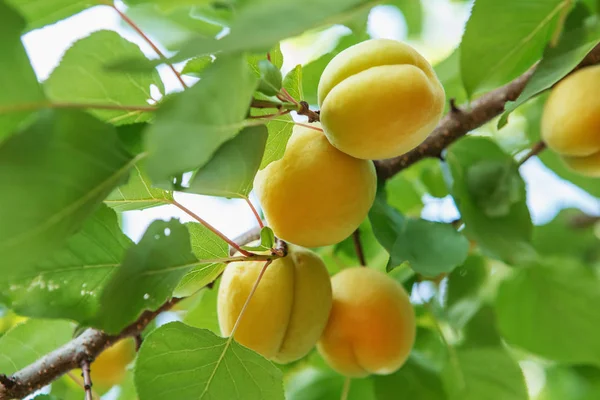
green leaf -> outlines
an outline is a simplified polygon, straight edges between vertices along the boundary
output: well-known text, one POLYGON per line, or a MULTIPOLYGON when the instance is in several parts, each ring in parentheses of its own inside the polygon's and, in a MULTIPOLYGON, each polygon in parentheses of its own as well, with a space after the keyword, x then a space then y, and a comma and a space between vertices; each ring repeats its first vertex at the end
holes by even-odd
POLYGON ((510 159, 502 161, 481 160, 468 167, 466 173, 466 180, 467 188, 476 206, 481 209, 486 216, 492 218, 503 217, 509 215, 512 205, 525 201, 525 185, 519 174, 517 165, 510 159))
POLYGON ((129 5, 135 6, 141 4, 152 4, 156 5, 162 9, 167 9, 176 8, 182 6, 192 6, 196 5, 198 6, 202 5, 211 4, 214 0, 125 0, 124 2, 129 5))
POLYGON ((213 154, 222 144, 231 139, 246 125, 245 120, 249 105, 257 83, 257 79, 250 70, 244 56, 220 57, 205 70, 203 78, 191 88, 165 101, 157 112, 155 123, 151 125, 146 133, 146 146, 149 156, 147 163, 147 171, 154 184, 169 187, 172 176, 200 167, 207 163, 213 154))
POLYGON ((31 116, 32 111, 12 112, 3 112, 3 108, 8 108, 20 104, 36 103, 44 100, 44 95, 32 68, 26 52, 21 41, 21 35, 25 27, 25 22, 22 17, 4 2, 0 2, 0 49, 2 56, 0 80, 0 133, 0 142, 31 116))
MULTIPOLYGON (((456 104, 460 104, 465 102, 469 99, 462 81, 460 62, 460 49, 457 48, 445 59, 434 65, 434 69, 438 78, 443 85, 447 99, 455 99, 456 104)), ((445 113, 447 113, 450 105, 448 100, 445 105, 445 113)))
POLYGON ((299 101, 304 99, 303 89, 302 84, 302 65, 296 65, 293 69, 288 72, 285 77, 283 82, 283 86, 295 100, 299 101))
POLYGON ((598 327, 600 323, 600 309, 589 305, 600 303, 600 281, 594 271, 571 259, 561 258, 543 259, 518 269, 511 278, 503 282, 499 289, 496 306, 499 328, 504 338, 510 343, 546 358, 567 363, 586 363, 600 365, 600 342, 596 341, 598 327))
MULTIPOLYGON (((283 55, 281 51, 279 43, 275 44, 268 53, 270 56, 270 61, 273 65, 279 69, 281 69, 283 64, 283 55)), ((260 76, 260 71, 258 65, 259 62, 263 60, 267 60, 267 54, 264 52, 257 53, 248 55, 248 61, 252 69, 256 74, 258 76, 260 76)))
POLYGON ((542 59, 535 70, 524 89, 516 100, 507 102, 504 113, 498 122, 499 129, 507 124, 509 114, 519 106, 534 96, 545 90, 550 88, 575 68, 581 61, 600 41, 600 21, 596 18, 587 21, 585 25, 564 34, 555 47, 547 47, 542 59))
POLYGON ((421 0, 393 0, 388 2, 397 7, 402 12, 408 29, 408 37, 418 37, 422 33, 424 18, 424 12, 421 0))
POLYGON ((447 305, 451 307, 464 300, 477 296, 483 285, 486 281, 489 273, 485 258, 476 254, 470 254, 463 264, 455 269, 449 274, 448 279, 446 295, 447 305))
MULTIPOLYGON (((288 141, 292 134, 294 123, 292 117, 288 114, 269 120, 267 124, 268 136, 263 157, 259 169, 264 169, 269 164, 282 158, 288 141)), ((272 110, 265 109, 257 111, 256 115, 267 114, 272 112, 272 110)))
POLYGON ((389 206, 379 195, 369 213, 369 218, 372 224, 375 235, 384 248, 390 253, 390 262, 389 267, 394 268, 407 260, 414 271, 426 276, 435 276, 441 273, 451 271, 455 267, 463 263, 467 256, 469 245, 468 241, 449 224, 426 221, 421 219, 411 219, 405 218, 389 206))
POLYGON ((62 400, 52 395, 41 394, 43 395, 38 395, 33 398, 35 400, 62 400))
POLYGON ((542 400, 562 400, 566 399, 573 400, 592 400, 600 398, 600 370, 596 368, 588 366, 580 366, 572 367, 556 365, 545 370, 545 384, 537 399, 542 400))
MULTIPOLYGON (((340 399, 343 390, 345 378, 331 370, 316 368, 311 366, 303 369, 293 374, 286 382, 286 400, 321 400, 340 399)), ((376 400, 373 390, 373 384, 371 380, 367 378, 359 379, 355 378, 351 380, 347 400, 376 400)))
POLYGON ((181 61, 196 56, 217 53, 237 53, 245 51, 254 52, 266 51, 281 40, 301 34, 308 30, 322 26, 344 21, 356 11, 373 3, 369 0, 351 0, 323 2, 319 0, 307 0, 300 2, 293 0, 283 0, 275 2, 248 2, 236 15, 230 26, 231 33, 221 39, 205 38, 197 38, 190 40, 183 45, 181 51, 169 61, 181 61), (320 12, 313 12, 316 8, 320 12))
POLYGON ((422 195, 416 186, 414 181, 409 180, 404 174, 397 174, 390 179, 386 181, 386 186, 387 200, 388 204, 405 214, 414 214, 419 215, 423 206, 422 195))
POLYGON ((260 72, 260 82, 257 89, 260 92, 268 96, 275 96, 281 90, 282 86, 282 75, 280 69, 275 66, 268 60, 264 59, 259 61, 257 65, 260 72))
POLYGON ((133 168, 128 182, 124 185, 117 187, 104 201, 105 204, 119 212, 134 210, 140 210, 162 205, 169 204, 173 201, 173 192, 152 187, 148 177, 142 166, 139 162, 133 168))
POLYGON ((115 213, 104 205, 86 221, 81 230, 69 238, 64 247, 52 253, 40 262, 28 268, 19 269, 9 282, 3 282, 0 286, 2 294, 9 300, 12 308, 20 314, 33 317, 73 319, 85 325, 98 311, 98 298, 102 288, 119 266, 127 248, 131 245, 131 241, 121 232, 115 213))
POLYGON ((202 75, 202 73, 213 61, 212 57, 209 55, 202 56, 196 57, 186 62, 184 67, 181 72, 181 74, 188 75, 200 78, 202 75))
POLYGON ((146 309, 155 310, 161 306, 171 295, 177 284, 187 271, 199 263, 192 253, 187 228, 176 220, 165 221, 157 220, 150 225, 139 243, 128 250, 121 265, 103 289, 100 299, 100 309, 95 325, 110 333, 117 333, 134 320, 146 309))
MULTIPOLYGON (((561 178, 572 183, 577 186, 586 191, 594 197, 600 197, 600 186, 597 178, 586 177, 569 169, 564 163, 558 154, 552 151, 542 151, 537 157, 541 160, 543 164, 561 178)), ((527 121, 527 135, 532 143, 540 141, 540 124, 542 115, 544 98, 540 98, 533 102, 526 103, 526 106, 521 107, 524 111, 527 121)))
POLYGON ((448 362, 446 368, 443 373, 444 381, 449 400, 479 400, 483 399, 490 400, 527 400, 528 396, 523 375, 516 361, 501 347, 483 347, 481 348, 457 349, 455 353, 455 362, 448 362))
POLYGON ((251 246, 247 245, 241 247, 245 250, 252 251, 269 251, 274 246, 275 242, 275 237, 273 232, 270 227, 263 227, 260 232, 260 244, 251 246))
POLYGON ((572 209, 564 209, 551 221, 544 225, 534 227, 533 236, 533 244, 538 253, 548 256, 561 256, 578 258, 582 261, 589 264, 594 262, 600 259, 600 238, 595 234, 593 225, 585 227, 576 226, 575 222, 577 218, 581 218, 583 214, 580 210, 572 209))
POLYGON ((50 255, 53 250, 60 248, 66 239, 82 226, 86 218, 92 214, 111 191, 122 182, 129 170, 141 156, 132 159, 124 149, 113 127, 102 123, 88 114, 77 111, 48 111, 40 114, 40 118, 26 130, 10 138, 0 145, 0 187, 11 188, 0 199, 0 257, 2 261, 1 274, 9 278, 20 269, 50 255))
MULTIPOLYGON (((52 100, 60 102, 95 103, 107 104, 119 106, 148 106, 148 101, 151 97, 150 90, 150 85, 156 85, 162 94, 164 87, 157 71, 133 73, 128 73, 109 71, 104 68, 113 60, 128 57, 139 60, 147 60, 138 46, 126 40, 114 31, 103 30, 93 33, 89 36, 76 42, 64 55, 59 65, 44 83, 47 95, 52 100)), ((124 124, 145 121, 151 117, 151 113, 139 111, 115 110, 92 110, 89 112, 101 119, 116 124, 124 124)))
MULTIPOLYGON (((226 258, 229 256, 229 248, 228 244, 203 225, 196 223, 186 223, 190 237, 192 251, 200 263, 204 260, 212 260, 226 258)), ((174 292, 175 297, 186 297, 191 295, 215 280, 225 268, 224 262, 212 262, 199 265, 186 273, 179 283, 174 292)))
POLYGON ((218 321, 217 307, 218 289, 220 281, 216 281, 215 285, 211 288, 202 289, 194 301, 189 307, 183 319, 183 322, 188 325, 196 328, 207 329, 219 336, 221 333, 218 321))
POLYGON ((221 338, 209 331, 190 327, 178 322, 174 322, 162 326, 150 334, 144 341, 138 355, 134 378, 140 400, 163 399, 167 396, 181 400, 196 399, 261 400, 284 400, 281 373, 277 367, 254 352, 227 338, 221 338))
POLYGON ((196 172, 189 185, 184 191, 199 194, 231 198, 247 198, 252 189, 254 177, 259 168, 264 152, 268 136, 268 130, 264 125, 245 127, 237 136, 225 143, 216 151, 211 160, 196 172))
POLYGON ((494 308, 486 305, 481 308, 475 313, 464 327, 463 332, 464 338, 460 348, 489 347, 502 346, 502 339, 498 331, 496 321, 497 317, 494 308))
POLYGON ((520 200, 511 204, 508 214, 498 217, 490 217, 481 209, 477 199, 471 192, 468 180, 469 170, 483 161, 511 164, 516 171, 516 165, 510 156, 502 151, 498 145, 489 139, 481 137, 467 137, 456 142, 448 148, 446 158, 452 179, 451 188, 452 195, 459 210, 463 221, 466 225, 465 234, 493 256, 511 262, 523 257, 531 255, 530 241, 532 229, 532 223, 525 199, 525 187, 521 178, 517 176, 520 191, 518 195, 520 200))
POLYGON ((460 47, 460 65, 462 80, 470 98, 476 93, 494 88, 504 84, 520 75, 542 56, 542 52, 555 28, 557 17, 570 2, 565 0, 528 1, 518 0, 508 0, 500 2, 493 0, 477 0, 467 23, 460 47))
POLYGON ((413 400, 446 400, 447 398, 440 375, 435 371, 416 361, 414 357, 410 357, 404 365, 399 370, 392 374, 388 375, 374 375, 373 380, 377 400, 396 400, 401 392, 402 397, 413 400))
MULTIPOLYGON (((56 22, 69 17, 82 11, 95 4, 95 1, 85 0, 4 0, 10 5, 17 9, 23 15, 27 21, 27 30, 33 30, 56 22)), ((0 11, 0 16, 4 13, 0 11)))
POLYGON ((66 343, 72 338, 73 324, 67 321, 35 319, 31 319, 15 326, 0 338, 0 370, 3 374, 10 375, 34 362, 46 354, 56 349, 66 343))

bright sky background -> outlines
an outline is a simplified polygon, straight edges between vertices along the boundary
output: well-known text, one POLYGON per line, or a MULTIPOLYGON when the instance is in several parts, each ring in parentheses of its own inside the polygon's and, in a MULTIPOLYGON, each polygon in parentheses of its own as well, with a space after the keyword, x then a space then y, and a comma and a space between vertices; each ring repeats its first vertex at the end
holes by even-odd
MULTIPOLYGON (((98 6, 58 23, 24 35, 24 42, 34 68, 40 80, 46 79, 57 64, 65 51, 76 40, 102 29, 115 30, 129 40, 138 44, 149 57, 156 58, 151 48, 136 34, 123 25, 115 10, 105 6, 98 6)), ((542 223, 552 218, 559 209, 567 207, 578 207, 590 213, 600 213, 599 201, 572 185, 556 178, 554 174, 545 169, 536 158, 527 162, 521 170, 528 186, 528 201, 535 223, 542 223)), ((410 42, 431 61, 437 61, 448 55, 459 42, 463 25, 468 16, 469 5, 454 3, 449 0, 423 0, 427 11, 422 42, 410 42)), ((230 237, 234 237, 253 227, 256 223, 247 205, 241 200, 232 200, 177 193, 177 199, 230 237)), ((377 6, 370 15, 370 33, 375 37, 382 37, 406 40, 406 25, 400 12, 389 6, 377 6)), ((158 218, 165 219, 176 217, 186 222, 191 219, 173 206, 163 206, 147 210, 126 212, 124 226, 126 233, 135 240, 139 239, 151 221, 158 218)), ((451 199, 427 199, 422 215, 426 219, 447 221, 457 218, 458 214, 451 199)), ((299 49, 287 42, 282 47, 285 58, 284 70, 289 70, 297 63, 301 63, 316 56, 313 46, 307 49, 299 49)), ((160 72, 167 91, 182 90, 170 71, 163 68, 160 72)), ((330 36, 334 38, 340 29, 334 30, 330 36)))

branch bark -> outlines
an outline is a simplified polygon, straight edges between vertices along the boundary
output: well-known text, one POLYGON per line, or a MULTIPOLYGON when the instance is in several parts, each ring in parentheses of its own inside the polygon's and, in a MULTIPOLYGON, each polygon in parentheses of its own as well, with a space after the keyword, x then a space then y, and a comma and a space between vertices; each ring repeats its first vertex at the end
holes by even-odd
MULTIPOLYGON (((424 158, 440 158, 443 150, 456 140, 489 121, 503 112, 507 101, 514 101, 522 92, 536 68, 532 68, 508 84, 486 94, 471 103, 470 109, 459 109, 454 106, 450 111, 440 122, 436 128, 422 144, 406 154, 390 159, 375 161, 379 178, 383 180, 389 179, 397 173, 424 158)), ((597 45, 572 72, 587 66, 600 63, 600 45, 597 45)))
MULTIPOLYGON (((103 351, 125 337, 134 337, 142 332, 146 327, 158 314, 171 308, 182 299, 172 298, 155 311, 145 311, 138 320, 124 329, 119 335, 111 336, 97 329, 88 329, 79 336, 63 346, 39 359, 11 376, 0 375, 0 400, 6 400, 25 397, 70 371, 80 367, 85 360, 93 360, 103 351)), ((444 117, 426 141, 411 151, 399 157, 376 162, 379 179, 389 179, 397 173, 420 160, 429 157, 440 157, 444 149, 456 140, 502 113, 506 102, 517 98, 522 91, 533 73, 531 69, 508 84, 484 95, 472 103, 470 109, 459 109, 455 107, 444 117)), ((578 66, 575 70, 590 65, 600 63, 600 45, 594 48, 578 66)), ((248 240, 257 237, 258 228, 235 240, 238 243, 244 243, 248 240)), ((315 119, 319 113, 311 114, 315 119)))

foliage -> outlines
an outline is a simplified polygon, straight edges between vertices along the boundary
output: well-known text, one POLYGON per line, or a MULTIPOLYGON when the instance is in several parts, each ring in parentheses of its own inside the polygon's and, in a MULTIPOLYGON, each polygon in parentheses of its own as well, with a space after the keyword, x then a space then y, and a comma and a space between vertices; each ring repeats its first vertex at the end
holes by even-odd
MULTIPOLYGON (((344 49, 371 37, 370 11, 382 2, 366 0, 125 0, 114 5, 101 0, 0 0, 0 289, 0 374, 12 375, 68 342, 89 326, 117 335, 148 311, 156 311, 171 297, 186 298, 142 331, 143 343, 125 381, 120 385, 119 400, 185 399, 338 400, 347 383, 314 352, 291 365, 276 365, 230 338, 220 336, 216 310, 218 279, 234 253, 217 229, 204 222, 153 221, 137 244, 126 236, 122 227, 130 212, 142 213, 154 206, 180 206, 175 199, 182 193, 249 200, 256 171, 281 158, 295 122, 305 122, 302 100, 316 106, 319 77, 327 64, 344 49), (74 40, 44 83, 37 78, 22 36, 93 8, 118 9, 160 49, 169 49, 169 55, 152 53, 138 33, 101 30, 74 40), (163 65, 172 63, 183 76, 181 90, 165 90, 163 65), (306 36, 327 42, 308 57, 297 63, 294 55, 306 36), (334 38, 328 28, 344 26, 334 38)), ((434 68, 447 94, 461 109, 445 108, 456 124, 472 110, 468 103, 510 82, 538 63, 524 90, 503 109, 489 110, 488 124, 447 146, 439 158, 420 159, 379 184, 376 201, 355 235, 333 246, 316 249, 331 275, 364 261, 402 283, 410 293, 417 315, 417 341, 407 362, 395 373, 351 380, 346 399, 371 400, 406 398, 417 400, 590 400, 600 397, 600 307, 600 237, 598 219, 572 207, 556 211, 556 217, 540 222, 531 203, 532 194, 516 151, 540 142, 540 118, 548 89, 566 76, 600 43, 600 4, 594 0, 474 0, 462 38, 434 68), (519 118, 523 121, 520 148, 502 143, 511 128, 499 129, 519 118), (437 205, 453 203, 460 218, 430 218, 437 205), (531 364, 545 379, 524 372, 531 364)), ((431 1, 389 0, 382 9, 400 11, 408 27, 407 39, 419 49, 427 48, 431 1)), ((538 156, 543 169, 599 202, 600 180, 575 174, 547 149, 538 156)), ((66 376, 55 381, 37 400, 83 398, 83 390, 66 376)), ((266 226, 257 245, 242 246, 235 258, 249 251, 260 261, 283 246, 266 226)), ((453 0, 453 7, 469 7, 469 2, 453 0)))

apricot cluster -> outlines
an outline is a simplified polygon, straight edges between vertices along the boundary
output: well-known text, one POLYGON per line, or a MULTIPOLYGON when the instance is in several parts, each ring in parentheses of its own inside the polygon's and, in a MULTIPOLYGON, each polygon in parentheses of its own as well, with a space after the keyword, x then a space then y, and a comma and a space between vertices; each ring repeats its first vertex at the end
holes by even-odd
POLYGON ((591 66, 575 72, 556 85, 545 104, 541 124, 541 130, 542 138, 549 148, 559 154, 566 165, 575 172, 592 177, 600 177, 600 66, 591 66))
POLYGON ((339 53, 326 67, 319 82, 318 91, 321 125, 295 126, 282 159, 272 163, 256 175, 254 187, 268 222, 278 237, 301 246, 316 247, 335 244, 349 236, 365 218, 375 198, 376 174, 372 160, 393 157, 403 154, 420 144, 434 128, 443 113, 445 97, 443 88, 429 63, 416 51, 405 43, 384 39, 362 42, 339 53))

